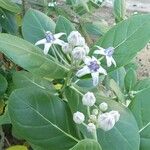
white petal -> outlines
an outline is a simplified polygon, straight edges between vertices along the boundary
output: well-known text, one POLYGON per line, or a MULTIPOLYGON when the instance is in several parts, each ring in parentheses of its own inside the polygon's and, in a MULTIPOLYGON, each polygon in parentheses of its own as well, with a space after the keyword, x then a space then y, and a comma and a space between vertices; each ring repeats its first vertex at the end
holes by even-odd
POLYGON ((53 41, 53 44, 57 44, 61 46, 65 46, 67 44, 65 42, 59 39, 55 39, 57 40, 53 41))
POLYGON ((83 68, 77 71, 76 75, 77 77, 81 77, 85 75, 90 73, 90 71, 88 67, 86 66, 83 67, 83 68))
POLYGON ((91 74, 93 82, 93 86, 97 86, 99 82, 99 72, 95 72, 91 73, 91 74))
POLYGON ((96 50, 95 49, 94 54, 98 54, 105 55, 105 54, 104 50, 96 50))
POLYGON ((111 60, 115 67, 116 67, 116 63, 113 57, 112 56, 111 60))
POLYGON ((107 66, 108 67, 110 67, 112 64, 112 57, 106 56, 107 66))
POLYGON ((100 67, 98 71, 98 72, 103 74, 106 75, 107 75, 107 73, 105 69, 101 67, 100 67))
POLYGON ((54 34, 54 38, 57 39, 61 37, 63 35, 67 35, 65 33, 59 32, 61 33, 54 34))
POLYGON ((92 60, 89 56, 86 56, 83 61, 85 61, 83 62, 87 65, 89 65, 92 60))
POLYGON ((41 40, 40 40, 35 43, 35 45, 39 45, 44 44, 46 43, 46 39, 45 38, 41 40))
POLYGON ((50 43, 46 43, 44 47, 44 54, 47 55, 50 48, 52 44, 50 43))

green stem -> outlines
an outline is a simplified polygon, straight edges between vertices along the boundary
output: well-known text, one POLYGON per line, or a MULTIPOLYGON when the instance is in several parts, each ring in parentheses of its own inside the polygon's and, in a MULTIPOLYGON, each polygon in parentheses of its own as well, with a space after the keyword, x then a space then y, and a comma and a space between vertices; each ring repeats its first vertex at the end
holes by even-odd
POLYGON ((91 114, 90 112, 90 108, 91 107, 87 106, 87 111, 89 118, 91 114))

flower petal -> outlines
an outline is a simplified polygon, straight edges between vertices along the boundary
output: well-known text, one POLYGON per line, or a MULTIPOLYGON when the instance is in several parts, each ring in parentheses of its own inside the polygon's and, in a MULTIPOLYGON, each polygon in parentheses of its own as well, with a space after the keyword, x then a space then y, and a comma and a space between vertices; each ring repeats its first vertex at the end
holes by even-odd
POLYGON ((46 43, 44 47, 44 54, 47 55, 50 48, 52 44, 50 43, 46 43))
POLYGON ((87 65, 89 65, 92 60, 89 56, 86 56, 83 61, 85 61, 83 62, 87 65))
POLYGON ((67 43, 59 39, 55 39, 57 40, 53 41, 53 44, 57 44, 61 46, 65 46, 66 44, 67 43))
POLYGON ((91 73, 91 74, 93 82, 93 86, 97 86, 99 82, 99 72, 95 72, 91 73))
POLYGON ((115 67, 116 67, 116 62, 112 56, 111 60, 115 67))
POLYGON ((95 49, 94 54, 106 55, 104 51, 104 49, 102 50, 96 50, 95 49))
POLYGON ((106 75, 107 75, 107 73, 105 69, 100 66, 100 67, 98 71, 98 72, 103 74, 106 75))
POLYGON ((88 67, 86 66, 83 67, 83 68, 77 71, 76 75, 77 77, 81 77, 85 75, 90 73, 90 71, 88 67))
POLYGON ((59 39, 62 35, 66 35, 66 33, 59 32, 61 33, 54 34, 54 38, 57 39, 59 39))
POLYGON ((110 67, 112 64, 112 57, 108 56, 106 56, 107 67, 110 67))
POLYGON ((40 40, 35 43, 35 45, 39 45, 44 44, 46 43, 46 39, 45 38, 41 40, 40 40))

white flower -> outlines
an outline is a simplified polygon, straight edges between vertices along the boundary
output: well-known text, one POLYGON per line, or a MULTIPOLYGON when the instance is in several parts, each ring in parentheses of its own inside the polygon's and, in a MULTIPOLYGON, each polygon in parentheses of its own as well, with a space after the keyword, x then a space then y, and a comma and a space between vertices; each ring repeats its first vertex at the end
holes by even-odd
POLYGON ((98 109, 93 109, 92 111, 92 115, 98 115, 99 112, 98 109))
POLYGON ((98 126, 105 131, 109 131, 110 130, 114 127, 115 123, 115 118, 109 113, 102 113, 104 114, 99 114, 98 119, 98 126))
POLYGON ((105 112, 108 108, 108 104, 105 102, 104 102, 100 104, 99 107, 101 111, 105 112))
POLYGON ((92 55, 92 58, 88 56, 86 56, 84 60, 85 66, 81 69, 77 71, 76 75, 77 77, 81 77, 87 74, 91 74, 93 80, 93 84, 94 86, 98 85, 99 81, 99 73, 101 73, 105 75, 107 75, 107 73, 105 69, 100 66, 100 62, 94 57, 92 55))
POLYGON ((66 54, 71 52, 72 50, 72 46, 70 44, 66 43, 63 45, 62 46, 62 51, 66 54))
POLYGON ((75 47, 72 52, 72 55, 75 60, 83 60, 84 57, 85 59, 86 53, 86 52, 84 48, 82 47, 75 47))
POLYGON ((94 105, 96 101, 96 99, 93 93, 92 92, 88 92, 84 95, 83 96, 82 101, 83 105, 88 106, 90 107, 94 105))
POLYGON ((84 122, 85 118, 84 114, 80 112, 77 111, 77 112, 73 114, 73 119, 75 123, 80 124, 84 122))
POLYGON ((89 123, 87 126, 88 133, 89 132, 95 132, 96 131, 96 127, 93 123, 89 123))
POLYGON ((116 123, 119 119, 120 117, 120 115, 118 111, 113 111, 115 110, 109 112, 114 118, 116 123))
POLYGON ((72 31, 69 35, 67 39, 68 39, 68 43, 72 45, 73 46, 84 46, 85 44, 85 40, 82 36, 78 31, 72 31))
POLYGON ((116 68, 116 63, 113 57, 112 56, 114 52, 114 48, 112 47, 110 47, 106 49, 102 48, 103 47, 95 46, 99 49, 97 50, 96 51, 95 49, 94 54, 100 54, 106 56, 107 66, 110 67, 113 63, 115 66, 116 68))
POLYGON ((61 46, 65 45, 65 42, 59 39, 61 36, 65 34, 66 33, 61 33, 53 34, 49 31, 47 31, 45 35, 45 38, 36 42, 35 45, 39 45, 44 44, 44 53, 45 55, 49 53, 48 52, 50 48, 52 45, 53 44, 57 44, 61 46))

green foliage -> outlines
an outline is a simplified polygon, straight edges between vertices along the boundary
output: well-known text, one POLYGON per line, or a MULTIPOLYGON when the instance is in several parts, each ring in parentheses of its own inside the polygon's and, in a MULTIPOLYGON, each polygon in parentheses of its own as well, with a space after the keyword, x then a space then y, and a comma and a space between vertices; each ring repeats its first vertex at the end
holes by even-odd
POLYGON ((86 139, 81 141, 72 148, 69 150, 102 150, 101 146, 94 140, 86 139))
POLYGON ((10 0, 0 0, 0 7, 14 13, 17 13, 21 12, 21 8, 16 4, 14 3, 10 0))
POLYGON ((149 118, 150 111, 149 107, 150 103, 149 99, 150 97, 150 88, 148 88, 138 93, 132 101, 130 105, 130 108, 133 114, 134 115, 138 125, 139 129, 140 137, 141 137, 141 141, 140 150, 149 150, 150 146, 150 116, 149 118))
POLYGON ((73 122, 72 117, 70 110, 68 106, 65 102, 60 100, 57 96, 50 95, 49 93, 39 89, 28 88, 23 89, 15 90, 11 95, 9 99, 9 112, 12 123, 15 129, 19 131, 17 132, 28 141, 34 144, 44 148, 51 147, 51 150, 55 150, 58 149, 62 150, 66 150, 70 148, 75 145, 78 141, 77 139, 78 137, 76 127, 75 127, 73 122))
MULTIPOLYGON (((117 68, 115 68, 116 69, 129 63, 132 59, 137 53, 139 51, 149 42, 150 38, 150 15, 148 14, 144 15, 138 15, 131 17, 128 19, 119 23, 107 32, 96 44, 101 46, 102 47, 106 48, 112 46, 115 48, 115 51, 113 56, 116 61, 117 65, 117 68)), ((114 70, 114 68, 112 68, 108 70, 110 71, 114 70)))
POLYGON ((43 13, 39 11, 33 9, 29 9, 26 13, 24 17, 23 22, 22 32, 24 39, 34 44, 35 43, 39 40, 44 38, 42 37, 45 37, 45 32, 47 31, 51 31, 53 34, 55 30, 55 25, 54 21, 47 16, 43 13))
POLYGON ((7 81, 4 76, 0 74, 0 97, 4 94, 6 90, 8 85, 7 81))
POLYGON ((132 69, 128 70, 128 71, 125 77, 125 86, 127 91, 129 91, 133 90, 133 89, 136 84, 137 80, 137 76, 135 70, 132 69))
POLYGON ((57 79, 58 78, 62 78, 66 76, 68 69, 63 66, 55 61, 54 60, 51 56, 47 57, 42 53, 42 50, 26 41, 17 37, 5 34, 1 34, 0 37, 0 51, 4 53, 7 57, 11 58, 15 63, 32 73, 45 78, 53 78, 57 79), (52 73, 52 70, 56 70, 54 71, 52 73))
POLYGON ((126 4, 125 0, 114 0, 114 4, 113 8, 114 10, 113 9, 114 13, 114 15, 117 23, 118 22, 119 22, 125 19, 126 10, 126 6, 125 2, 126 4))
POLYGON ((111 110, 118 110, 118 111, 120 114, 120 119, 116 124, 114 128, 106 133, 107 132, 100 130, 102 129, 98 129, 98 137, 100 144, 102 148, 102 149, 107 150, 121 150, 119 149, 126 150, 139 150, 140 143, 140 139, 138 131, 137 123, 136 123, 135 119, 132 114, 128 108, 126 108, 120 104, 110 100, 108 101, 104 101, 108 103, 110 111, 111 110))

